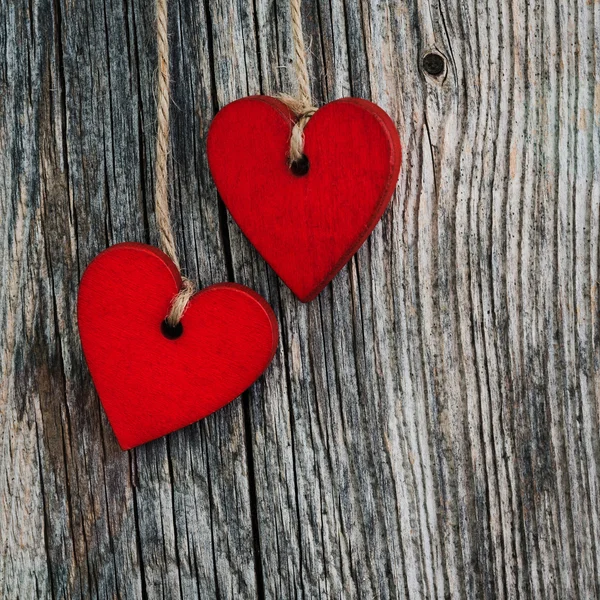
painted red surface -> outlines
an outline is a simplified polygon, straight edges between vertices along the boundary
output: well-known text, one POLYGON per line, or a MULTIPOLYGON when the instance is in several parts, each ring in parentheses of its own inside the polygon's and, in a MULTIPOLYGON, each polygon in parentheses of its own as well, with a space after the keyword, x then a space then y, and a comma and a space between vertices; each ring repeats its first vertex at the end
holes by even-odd
POLYGON ((236 101, 224 107, 216 116, 209 131, 207 145, 209 165, 218 190, 235 221, 257 250, 301 301, 307 302, 316 297, 365 241, 383 214, 397 183, 401 161, 401 148, 397 130, 389 116, 375 104, 361 99, 342 99, 329 103, 316 112, 305 128, 305 152, 310 164, 308 174, 301 176, 294 175, 288 165, 289 141, 294 118, 288 108, 277 99, 265 96, 255 96, 236 101))
POLYGON ((167 339, 160 329, 169 309, 170 302, 181 286, 181 278, 172 261, 158 249, 142 244, 126 243, 116 245, 99 254, 85 271, 79 290, 78 305, 78 323, 84 353, 97 391, 121 447, 127 449, 154 439, 199 420, 222 407, 238 396, 255 381, 271 361, 277 345, 278 327, 274 313, 264 299, 248 288, 235 284, 219 284, 203 289, 193 297, 182 319, 183 332, 178 339, 167 339))

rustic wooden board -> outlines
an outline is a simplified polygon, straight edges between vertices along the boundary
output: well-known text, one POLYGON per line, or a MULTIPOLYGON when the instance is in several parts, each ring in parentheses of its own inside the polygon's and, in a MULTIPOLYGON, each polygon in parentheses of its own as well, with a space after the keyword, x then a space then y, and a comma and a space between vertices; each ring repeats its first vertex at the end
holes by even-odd
POLYGON ((205 421, 128 453, 120 451, 95 394, 81 352, 75 320, 76 289, 83 269, 108 244, 127 240, 157 244, 151 185, 155 127, 153 2, 138 0, 0 0, 0 483, 0 598, 557 598, 600 597, 600 307, 598 302, 600 207, 600 4, 594 0, 304 1, 303 12, 315 99, 321 103, 349 94, 374 100, 396 119, 405 155, 396 196, 366 245, 315 302, 302 306, 251 248, 219 202, 208 172, 204 144, 211 118, 219 107, 244 95, 294 90, 288 1, 182 0, 169 6, 173 80, 172 182, 174 223, 186 273, 203 285, 229 280, 252 286, 272 303, 281 325, 279 350, 267 373, 248 393, 205 421), (433 48, 447 57, 447 69, 439 77, 423 73, 420 59, 433 48))

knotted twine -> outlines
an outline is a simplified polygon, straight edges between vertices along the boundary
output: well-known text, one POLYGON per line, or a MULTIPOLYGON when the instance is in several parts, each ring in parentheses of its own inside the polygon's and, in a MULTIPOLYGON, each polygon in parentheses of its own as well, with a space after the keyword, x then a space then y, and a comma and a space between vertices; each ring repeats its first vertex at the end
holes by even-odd
MULTIPOLYGON (((160 236, 160 246, 173 262, 180 272, 181 269, 176 249, 173 231, 170 219, 168 192, 168 164, 170 117, 170 81, 167 0, 157 0, 156 8, 158 68, 157 103, 157 124, 155 175, 155 213, 160 236)), ((280 100, 286 104, 296 117, 290 140, 289 160, 291 165, 304 158, 304 128, 317 109, 312 103, 302 26, 301 9, 301 0, 290 0, 292 32, 294 47, 294 61, 298 85, 298 97, 293 97, 286 94, 279 94, 280 100)), ((179 323, 195 290, 193 282, 182 275, 182 287, 172 301, 166 320, 173 328, 179 323)))
POLYGON ((312 102, 303 34, 301 12, 301 0, 290 0, 292 33, 294 46, 294 62, 298 85, 298 97, 293 97, 286 94, 279 94, 278 98, 296 115, 296 120, 291 134, 289 156, 290 165, 304 158, 304 130, 309 120, 317 110, 317 107, 313 106, 312 102))
MULTIPOLYGON (((170 118, 170 83, 167 0, 157 0, 156 6, 158 67, 157 104, 157 126, 155 172, 155 210, 160 239, 160 246, 173 262, 180 272, 181 269, 176 249, 173 231, 170 219, 168 192, 168 162, 170 118)), ((182 275, 182 287, 171 303, 169 312, 166 318, 167 323, 173 327, 177 325, 181 319, 188 303, 195 291, 193 282, 182 275)))

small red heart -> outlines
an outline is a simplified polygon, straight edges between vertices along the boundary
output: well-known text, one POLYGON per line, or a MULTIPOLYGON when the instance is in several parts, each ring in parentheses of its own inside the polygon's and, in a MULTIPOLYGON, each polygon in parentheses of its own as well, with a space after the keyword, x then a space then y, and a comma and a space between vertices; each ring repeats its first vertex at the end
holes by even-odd
POLYGON ((236 101, 226 106, 216 116, 208 133, 207 148, 209 164, 217 189, 235 221, 257 250, 301 301, 307 302, 316 297, 365 241, 381 217, 395 188, 401 163, 401 148, 397 131, 391 118, 377 105, 361 99, 342 99, 329 103, 317 111, 306 126, 304 151, 310 165, 306 175, 294 175, 288 165, 289 142, 295 117, 282 101, 266 96, 255 96, 236 101))
POLYGON ((78 300, 78 323, 83 350, 97 391, 121 447, 127 449, 157 438, 201 419, 235 399, 257 379, 271 361, 277 345, 278 327, 274 312, 262 297, 246 287, 231 283, 213 285, 198 292, 191 300, 181 320, 183 331, 177 339, 167 339, 161 329, 173 298, 181 287, 181 277, 173 262, 160 250, 143 244, 125 243, 113 246, 99 254, 86 269, 80 285, 78 300))

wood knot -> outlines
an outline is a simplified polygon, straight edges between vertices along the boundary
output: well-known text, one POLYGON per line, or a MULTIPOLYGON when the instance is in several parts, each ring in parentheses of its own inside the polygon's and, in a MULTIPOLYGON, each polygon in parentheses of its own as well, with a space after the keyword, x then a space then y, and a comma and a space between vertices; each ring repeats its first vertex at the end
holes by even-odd
POLYGON ((446 70, 446 62, 444 57, 440 54, 436 52, 429 52, 423 57, 422 62, 422 67, 424 72, 434 77, 438 77, 444 74, 446 70))

